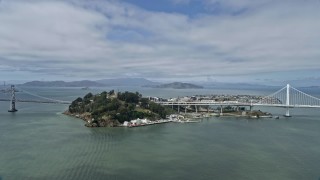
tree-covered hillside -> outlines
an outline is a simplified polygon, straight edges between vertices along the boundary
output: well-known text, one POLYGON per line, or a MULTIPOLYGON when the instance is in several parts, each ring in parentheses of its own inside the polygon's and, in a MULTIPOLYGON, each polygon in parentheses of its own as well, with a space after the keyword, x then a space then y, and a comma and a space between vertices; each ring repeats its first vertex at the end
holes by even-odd
POLYGON ((174 112, 173 110, 155 103, 146 98, 143 98, 141 94, 137 92, 136 93, 128 92, 127 91, 123 93, 119 92, 117 93, 113 90, 109 92, 105 91, 99 94, 95 95, 89 93, 82 98, 78 98, 72 102, 72 103, 69 107, 67 114, 73 115, 81 118, 89 122, 87 126, 101 127, 110 126, 116 126, 125 121, 128 121, 139 118, 146 118, 152 120, 154 120, 167 117, 165 116, 174 112))

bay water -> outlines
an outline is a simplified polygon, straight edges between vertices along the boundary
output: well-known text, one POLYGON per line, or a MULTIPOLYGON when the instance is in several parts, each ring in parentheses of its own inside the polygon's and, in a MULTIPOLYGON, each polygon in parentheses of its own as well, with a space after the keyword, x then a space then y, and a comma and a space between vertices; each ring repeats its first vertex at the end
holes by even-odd
MULTIPOLYGON (((320 109, 292 109, 290 119, 282 116, 286 110, 282 108, 259 108, 263 111, 267 111, 281 118, 279 119, 252 119, 228 117, 215 117, 203 119, 201 123, 173 123, 135 128, 86 128, 82 120, 62 115, 69 105, 53 104, 17 103, 18 112, 8 114, 9 102, 0 102, 0 180, 40 180, 44 179, 53 180, 85 180, 92 179, 96 180, 115 179, 119 180, 134 179, 186 179, 267 180, 271 179, 284 180, 320 180, 320 109)), ((217 89, 183 90, 158 89, 131 87, 111 87, 105 89, 101 88, 88 90, 82 90, 78 88, 25 88, 26 90, 45 97, 70 101, 83 96, 89 92, 97 93, 105 90, 138 91, 145 96, 176 97, 180 96, 202 94, 232 94, 267 95, 272 93, 274 89, 262 90, 229 90, 217 89)), ((17 92, 17 98, 30 99, 22 92, 17 92)), ((319 97, 318 90, 308 90, 313 95, 319 97)))

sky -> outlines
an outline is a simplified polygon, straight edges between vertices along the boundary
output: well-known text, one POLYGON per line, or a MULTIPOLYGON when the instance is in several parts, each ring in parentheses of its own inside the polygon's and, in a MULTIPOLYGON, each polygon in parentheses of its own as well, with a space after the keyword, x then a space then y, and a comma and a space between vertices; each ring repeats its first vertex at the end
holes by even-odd
POLYGON ((211 82, 240 82, 273 85, 279 85, 292 82, 308 85, 320 85, 320 0, 162 0, 6 0, 0 0, 0 80, 5 81, 62 80, 69 81, 86 79, 91 80, 126 77, 136 78, 141 77, 156 81, 177 81, 190 82, 194 81, 211 82))

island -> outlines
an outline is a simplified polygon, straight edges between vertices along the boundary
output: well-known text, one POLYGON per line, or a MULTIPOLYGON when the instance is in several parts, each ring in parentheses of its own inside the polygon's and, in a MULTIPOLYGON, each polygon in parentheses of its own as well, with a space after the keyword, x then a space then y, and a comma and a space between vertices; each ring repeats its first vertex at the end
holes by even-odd
POLYGON ((101 93, 94 95, 91 93, 86 94, 83 98, 80 97, 73 101, 66 112, 65 110, 64 114, 83 119, 86 123, 85 125, 88 127, 115 127, 122 126, 126 122, 137 119, 148 119, 148 121, 156 121, 161 119, 165 119, 168 115, 174 113, 174 111, 168 107, 163 106, 151 101, 150 99, 142 97, 142 95, 138 92, 116 92, 112 89, 109 93, 105 91, 101 93))
POLYGON ((148 87, 157 88, 165 88, 180 89, 203 89, 203 87, 201 86, 189 83, 175 82, 171 83, 165 84, 150 86, 146 86, 148 87))

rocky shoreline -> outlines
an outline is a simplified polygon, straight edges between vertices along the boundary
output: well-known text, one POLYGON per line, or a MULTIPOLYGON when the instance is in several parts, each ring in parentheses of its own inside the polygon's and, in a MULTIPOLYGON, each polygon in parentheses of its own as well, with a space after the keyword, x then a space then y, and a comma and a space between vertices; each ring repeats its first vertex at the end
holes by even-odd
POLYGON ((80 119, 86 122, 85 125, 87 127, 117 127, 121 124, 117 121, 105 119, 97 120, 93 119, 90 113, 87 113, 89 112, 78 114, 80 113, 70 113, 68 110, 62 113, 62 114, 73 117, 80 119))

